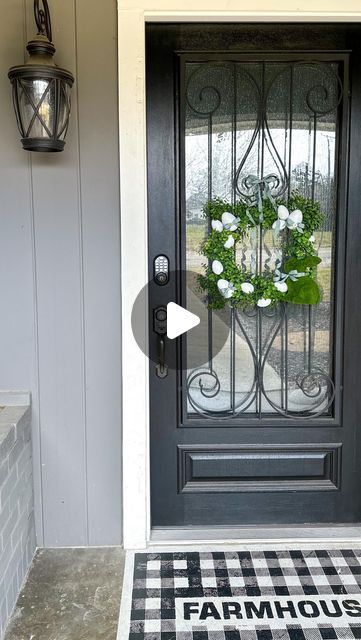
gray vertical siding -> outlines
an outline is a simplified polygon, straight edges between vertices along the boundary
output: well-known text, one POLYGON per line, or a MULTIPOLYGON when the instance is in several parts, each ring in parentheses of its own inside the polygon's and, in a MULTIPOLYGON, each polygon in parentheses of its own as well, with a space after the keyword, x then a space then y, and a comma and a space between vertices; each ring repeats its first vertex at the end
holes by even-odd
POLYGON ((62 154, 28 154, 21 150, 13 116, 9 84, 6 75, 7 68, 23 59, 24 31, 29 39, 33 34, 32 0, 2 0, 3 19, 0 24, 0 120, 1 134, 0 157, 0 389, 30 389, 33 397, 33 426, 35 494, 38 543, 50 546, 119 544, 121 539, 120 309, 119 182, 117 103, 117 59, 116 0, 105 0, 97 3, 86 0, 50 0, 57 63, 72 70, 77 75, 72 97, 72 117, 65 150, 62 154))

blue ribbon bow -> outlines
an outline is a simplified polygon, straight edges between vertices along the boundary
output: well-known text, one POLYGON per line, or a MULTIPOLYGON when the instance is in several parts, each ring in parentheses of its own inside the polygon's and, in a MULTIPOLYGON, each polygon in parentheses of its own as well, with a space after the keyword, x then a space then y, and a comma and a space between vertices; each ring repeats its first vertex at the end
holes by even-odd
POLYGON ((293 281, 296 281, 297 279, 306 275, 307 274, 303 272, 299 272, 296 270, 291 270, 290 272, 286 273, 281 272, 277 267, 274 272, 274 279, 273 277, 274 282, 278 282, 282 283, 286 281, 288 278, 293 281))
POLYGON ((269 199, 276 210, 276 203, 272 195, 271 191, 272 187, 277 180, 277 176, 271 174, 267 176, 260 178, 257 176, 252 174, 247 176, 244 180, 244 185, 249 189, 253 189, 254 196, 257 200, 258 210, 260 214, 259 219, 261 223, 263 220, 263 200, 269 199))

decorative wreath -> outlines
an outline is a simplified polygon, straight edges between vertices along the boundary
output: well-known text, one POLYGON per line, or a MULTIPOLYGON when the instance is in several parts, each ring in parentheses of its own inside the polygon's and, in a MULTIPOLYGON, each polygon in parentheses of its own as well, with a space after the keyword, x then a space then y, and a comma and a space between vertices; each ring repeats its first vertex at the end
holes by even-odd
POLYGON ((316 280, 316 267, 321 262, 314 245, 315 241, 314 232, 320 229, 323 221, 323 215, 320 210, 320 204, 304 198, 296 192, 291 194, 288 202, 282 201, 275 202, 271 196, 259 199, 258 206, 250 206, 240 201, 232 205, 223 199, 216 199, 208 202, 204 208, 204 212, 211 222, 209 235, 202 245, 202 254, 209 260, 204 275, 199 276, 200 287, 208 294, 209 307, 216 309, 222 308, 227 304, 240 308, 252 305, 267 307, 280 301, 301 304, 313 305, 320 301, 320 290, 316 280), (266 230, 273 230, 276 257, 272 270, 269 257, 265 260, 263 273, 257 267, 257 251, 260 235, 266 230), (237 263, 236 254, 237 244, 248 236, 251 249, 249 269, 243 260, 241 265, 237 263))

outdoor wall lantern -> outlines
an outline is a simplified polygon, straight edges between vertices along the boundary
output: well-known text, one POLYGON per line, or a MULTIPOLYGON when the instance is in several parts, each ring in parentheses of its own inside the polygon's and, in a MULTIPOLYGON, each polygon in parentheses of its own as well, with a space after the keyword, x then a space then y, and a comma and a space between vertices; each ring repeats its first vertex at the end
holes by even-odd
POLYGON ((75 78, 70 72, 57 66, 53 60, 55 49, 52 38, 50 14, 47 0, 42 0, 42 9, 39 5, 39 0, 34 0, 34 14, 38 32, 36 36, 28 43, 26 48, 30 55, 26 63, 9 69, 8 75, 12 84, 14 108, 24 150, 43 152, 58 152, 63 150, 68 126, 70 111, 70 92, 75 78))

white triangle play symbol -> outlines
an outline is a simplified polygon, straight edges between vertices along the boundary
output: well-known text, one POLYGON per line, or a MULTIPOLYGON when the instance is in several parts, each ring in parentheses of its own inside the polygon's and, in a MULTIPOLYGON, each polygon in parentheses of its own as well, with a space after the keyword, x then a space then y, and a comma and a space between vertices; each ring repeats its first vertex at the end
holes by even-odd
POLYGON ((174 302, 167 303, 167 337, 170 339, 174 339, 196 326, 200 323, 200 318, 174 302))

